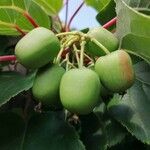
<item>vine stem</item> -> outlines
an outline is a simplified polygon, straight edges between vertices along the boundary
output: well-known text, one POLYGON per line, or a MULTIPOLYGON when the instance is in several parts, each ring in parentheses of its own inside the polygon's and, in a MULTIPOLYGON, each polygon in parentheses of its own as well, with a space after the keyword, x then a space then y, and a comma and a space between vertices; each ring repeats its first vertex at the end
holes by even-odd
POLYGON ((108 22, 104 25, 103 24, 103 28, 107 29, 112 26, 116 24, 117 20, 117 17, 114 18, 108 22))
POLYGON ((93 42, 98 46, 107 54, 109 54, 110 53, 108 49, 99 42, 94 38, 91 38, 92 43, 93 42))
POLYGON ((16 60, 16 56, 14 55, 8 55, 4 56, 0 56, 0 62, 9 61, 15 61, 16 60))
POLYGON ((73 14, 70 19, 68 24, 66 28, 66 31, 69 31, 70 30, 70 26, 73 20, 77 14, 84 4, 84 2, 82 2, 73 14))
POLYGON ((66 0, 66 6, 65 19, 64 31, 68 31, 67 28, 68 15, 69 4, 69 0, 66 0))

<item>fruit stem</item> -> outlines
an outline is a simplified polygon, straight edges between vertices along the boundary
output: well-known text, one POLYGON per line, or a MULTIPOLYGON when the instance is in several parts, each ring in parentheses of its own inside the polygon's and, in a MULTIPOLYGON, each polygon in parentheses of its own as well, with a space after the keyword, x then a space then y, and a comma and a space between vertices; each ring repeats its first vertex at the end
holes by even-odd
POLYGON ((65 46, 71 41, 74 39, 74 36, 70 36, 66 38, 64 39, 66 39, 63 44, 65 46))
POLYGON ((69 48, 71 45, 77 41, 79 41, 80 37, 78 36, 69 36, 67 37, 68 38, 64 37, 61 39, 62 47, 58 54, 56 59, 56 63, 58 63, 59 65, 60 61, 60 60, 62 56, 63 52, 65 48, 69 48), (63 40, 63 44, 62 42, 63 40))
POLYGON ((70 30, 70 26, 73 20, 81 8, 83 7, 84 3, 85 2, 82 2, 73 14, 70 19, 68 24, 66 28, 66 31, 69 31, 70 30))
POLYGON ((66 57, 59 65, 62 66, 66 61, 66 63, 68 66, 69 69, 69 65, 74 68, 76 68, 76 66, 74 66, 74 64, 70 62, 68 56, 69 56, 69 52, 68 54, 67 52, 66 57))
POLYGON ((65 122, 67 120, 68 114, 68 110, 66 108, 65 110, 65 122))
POLYGON ((0 56, 0 62, 9 61, 15 61, 16 60, 16 56, 14 55, 8 55, 4 56, 0 56))
POLYGON ((58 54, 55 62, 57 63, 55 64, 59 64, 61 59, 61 56, 64 50, 64 46, 63 44, 58 54))
POLYGON ((94 63, 92 63, 87 67, 89 68, 94 66, 94 63))
POLYGON ((88 58, 92 63, 93 61, 94 60, 90 57, 85 53, 84 52, 84 56, 88 58))
POLYGON ((108 22, 104 25, 103 24, 103 28, 107 29, 112 26, 116 24, 117 18, 116 16, 115 18, 114 18, 108 22))
POLYGON ((89 39, 96 44, 98 46, 107 54, 109 54, 110 53, 108 49, 99 42, 94 38, 89 39))
POLYGON ((67 60, 66 58, 58 65, 62 66, 67 60))
POLYGON ((69 37, 64 44, 66 48, 67 47, 70 47, 74 42, 79 41, 79 37, 75 36, 71 37, 69 37))
POLYGON ((77 31, 73 31, 75 32, 64 32, 56 34, 57 38, 58 37, 69 35, 76 35, 80 33, 77 31))
POLYGON ((66 71, 70 70, 69 69, 69 52, 66 56, 67 61, 66 64, 66 71))
POLYGON ((84 52, 86 41, 83 40, 81 43, 81 47, 80 58, 80 67, 78 68, 82 68, 84 64, 84 52))
POLYGON ((76 68, 76 66, 72 65, 74 64, 69 61, 68 64, 69 65, 74 68, 76 68))
POLYGON ((64 37, 61 39, 60 38, 60 42, 62 45, 65 41, 66 43, 67 37, 66 36, 64 37))
POLYGON ((80 62, 78 52, 78 50, 75 44, 74 43, 73 47, 75 54, 78 66, 79 67, 80 66, 80 62))

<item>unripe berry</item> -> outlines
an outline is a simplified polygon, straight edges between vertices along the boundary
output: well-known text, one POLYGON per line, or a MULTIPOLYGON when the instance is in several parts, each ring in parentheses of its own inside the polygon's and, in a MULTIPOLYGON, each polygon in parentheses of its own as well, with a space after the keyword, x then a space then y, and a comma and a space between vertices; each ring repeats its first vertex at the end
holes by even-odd
POLYGON ((71 112, 79 114, 86 114, 90 113, 99 101, 100 97, 100 90, 101 86, 98 75, 93 71, 89 69, 84 68, 82 69, 72 69, 65 73, 62 78, 60 86, 60 95, 61 101, 63 106, 71 112))
MULTIPOLYGON (((110 32, 102 27, 99 27, 92 29, 86 34, 92 38, 94 38, 104 46, 111 52, 116 50, 117 48, 118 50, 119 43, 118 39, 110 32)), ((86 45, 86 51, 95 56, 100 56, 105 55, 105 54, 102 49, 93 42, 92 41, 88 41, 86 45)))
POLYGON ((134 75, 134 71, 132 66, 132 62, 130 57, 127 52, 126 52, 122 50, 117 50, 105 56, 100 57, 96 62, 95 66, 95 70, 98 74, 103 85, 109 90, 113 92, 122 92, 126 90, 133 85, 135 77, 134 75))
POLYGON ((43 27, 39 27, 37 28, 36 28, 31 31, 20 40, 17 44, 15 48, 15 54, 19 62, 26 67, 31 69, 35 69, 43 66, 50 62, 53 62, 53 60, 57 55, 60 49, 60 43, 58 39, 52 31, 43 27))
POLYGON ((36 100, 43 103, 44 104, 54 107, 56 106, 56 108, 59 103, 60 105, 59 88, 60 82, 62 77, 65 72, 65 69, 56 65, 52 65, 54 66, 47 66, 43 68, 40 68, 39 72, 38 72, 33 85, 32 90, 33 95, 36 100))

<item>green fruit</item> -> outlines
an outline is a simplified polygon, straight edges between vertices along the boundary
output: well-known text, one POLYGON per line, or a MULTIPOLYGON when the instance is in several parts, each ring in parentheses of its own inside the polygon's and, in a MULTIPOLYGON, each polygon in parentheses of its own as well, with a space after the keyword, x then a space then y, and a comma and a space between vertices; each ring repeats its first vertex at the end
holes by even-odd
MULTIPOLYGON (((116 50, 117 48, 118 50, 119 43, 118 39, 110 32, 102 27, 99 27, 95 28, 89 31, 89 32, 86 34, 92 38, 94 38, 104 46, 111 52, 116 50)), ((88 41, 86 45, 86 51, 90 53, 92 55, 96 56, 100 56, 105 55, 104 51, 98 46, 93 42, 92 41, 88 41)))
POLYGON ((73 69, 65 73, 62 78, 60 86, 60 96, 63 106, 71 112, 81 114, 87 114, 91 112, 98 102, 99 101, 100 89, 101 87, 98 75, 93 71, 89 69, 83 68, 81 69, 73 69))
POLYGON ((121 50, 117 50, 105 56, 100 57, 96 62, 95 66, 95 70, 98 74, 103 85, 109 90, 113 92, 122 92, 131 87, 134 82, 134 78, 135 78, 133 69, 132 64, 132 62, 130 56, 125 51, 121 50))
POLYGON ((31 69, 35 69, 43 66, 51 61, 52 62, 53 60, 57 55, 60 49, 60 43, 58 39, 52 31, 43 27, 39 27, 37 28, 36 28, 31 31, 20 40, 17 44, 15 50, 15 54, 19 62, 26 67, 31 69))
POLYGON ((55 105, 60 104, 59 91, 60 82, 62 77, 65 72, 65 69, 56 65, 54 65, 51 67, 47 66, 43 68, 41 68, 39 72, 38 72, 33 85, 32 92, 35 99, 43 103, 44 104, 50 105, 55 107, 55 105))

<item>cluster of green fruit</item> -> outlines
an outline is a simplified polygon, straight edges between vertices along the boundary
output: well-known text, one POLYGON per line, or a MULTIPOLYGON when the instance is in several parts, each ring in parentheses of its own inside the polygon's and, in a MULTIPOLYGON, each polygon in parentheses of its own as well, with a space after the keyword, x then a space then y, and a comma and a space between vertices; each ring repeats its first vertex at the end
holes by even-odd
POLYGON ((101 99, 103 89, 113 92, 122 92, 126 90, 131 87, 134 81, 134 73, 130 56, 125 51, 121 50, 117 50, 119 43, 116 37, 110 32, 102 28, 98 28, 91 30, 86 34, 79 32, 75 32, 61 33, 56 35, 51 31, 42 27, 40 27, 33 30, 23 37, 17 44, 15 50, 15 54, 19 62, 27 68, 31 69, 35 69, 39 68, 38 72, 36 76, 32 90, 34 98, 39 101, 50 106, 54 107, 62 105, 71 112, 79 114, 87 114, 91 112, 101 99), (67 54, 66 52, 65 59, 61 57, 65 49, 71 49, 67 54), (84 61, 86 56, 90 61, 86 65, 84 61), (93 65, 94 69, 89 67, 93 65))

